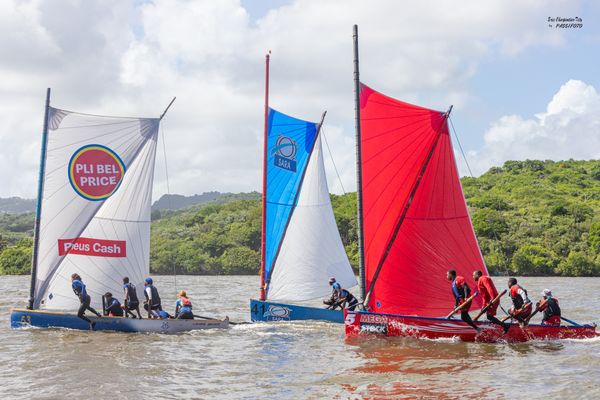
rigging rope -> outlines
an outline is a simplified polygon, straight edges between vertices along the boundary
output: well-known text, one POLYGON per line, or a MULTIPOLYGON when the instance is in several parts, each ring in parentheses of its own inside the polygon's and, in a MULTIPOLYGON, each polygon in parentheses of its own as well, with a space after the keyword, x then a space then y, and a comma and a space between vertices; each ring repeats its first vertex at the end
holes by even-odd
MULTIPOLYGON (((172 209, 172 199, 170 195, 170 190, 169 179, 167 159, 166 147, 166 143, 164 131, 164 126, 162 123, 160 127, 161 132, 163 148, 163 155, 165 167, 165 175, 166 179, 167 193, 169 205, 169 209, 172 209)), ((173 264, 174 286, 175 291, 177 292, 177 275, 176 266, 174 262, 173 264)))
POLYGON ((326 137, 324 128, 322 126, 321 129, 326 146, 335 171, 341 187, 342 191, 345 196, 346 193, 345 189, 344 187, 340 176, 336 165, 326 137))
POLYGON ((457 134, 455 129, 451 118, 449 117, 450 124, 453 132, 458 144, 462 155, 471 177, 474 178, 473 174, 468 162, 457 134))

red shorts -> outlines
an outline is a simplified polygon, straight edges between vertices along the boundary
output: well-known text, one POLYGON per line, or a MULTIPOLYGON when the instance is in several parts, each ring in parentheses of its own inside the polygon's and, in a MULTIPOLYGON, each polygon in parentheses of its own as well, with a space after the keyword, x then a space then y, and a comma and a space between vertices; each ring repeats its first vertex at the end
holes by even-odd
POLYGON ((557 315, 554 315, 547 319, 548 320, 542 321, 543 326, 544 325, 550 325, 559 326, 561 323, 561 317, 557 315))
POLYGON ((522 307, 520 311, 515 313, 514 307, 513 307, 509 310, 509 314, 516 318, 524 319, 528 317, 531 314, 532 310, 532 303, 528 303, 523 307, 522 307))
POLYGON ((497 302, 487 309, 486 314, 487 315, 491 316, 495 316, 497 312, 498 307, 500 302, 498 300, 497 302))

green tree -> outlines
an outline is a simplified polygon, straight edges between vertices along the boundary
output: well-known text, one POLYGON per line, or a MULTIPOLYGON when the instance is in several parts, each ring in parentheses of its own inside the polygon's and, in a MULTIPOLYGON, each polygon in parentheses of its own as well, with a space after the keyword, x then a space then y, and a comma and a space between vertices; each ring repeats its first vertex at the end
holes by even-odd
POLYGON ((505 219, 500 212, 492 209, 479 209, 474 212, 472 217, 473 225, 477 235, 496 239, 508 231, 508 225, 505 219))
POLYGON ((223 253, 221 259, 225 274, 254 274, 258 273, 260 265, 260 257, 259 253, 247 247, 238 247, 229 249, 223 253))
POLYGON ((590 226, 588 238, 589 244, 593 252, 597 254, 600 254, 600 222, 595 222, 590 225, 590 226))
POLYGON ((552 274, 557 263, 555 255, 547 249, 539 245, 531 244, 526 244, 518 249, 513 256, 512 261, 511 268, 514 273, 521 275, 545 275, 552 274))
POLYGON ((30 273, 31 269, 32 247, 25 245, 18 245, 5 248, 0 255, 0 274, 19 275, 30 273))
POLYGON ((570 276, 592 276, 597 275, 600 271, 600 266, 594 263, 594 261, 583 253, 576 251, 571 251, 566 259, 561 261, 557 269, 561 275, 570 276))

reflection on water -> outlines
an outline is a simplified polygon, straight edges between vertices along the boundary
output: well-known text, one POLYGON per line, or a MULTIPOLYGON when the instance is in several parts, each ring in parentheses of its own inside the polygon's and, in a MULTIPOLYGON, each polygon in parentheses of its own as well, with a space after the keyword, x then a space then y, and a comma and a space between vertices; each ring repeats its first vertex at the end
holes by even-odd
MULTIPOLYGON (((344 338, 342 325, 323 323, 276 323, 239 325, 224 331, 199 331, 174 335, 112 333, 30 329, 16 332, 8 328, 8 309, 28 295, 28 277, 0 277, 0 344, 0 399, 24 398, 56 399, 74 396, 98 399, 186 398, 311 399, 333 398, 348 399, 430 398, 434 399, 563 398, 600 398, 600 337, 595 339, 511 344, 484 344, 445 340, 420 340, 409 338, 344 338)), ((172 277, 157 277, 155 281, 167 306, 173 305, 177 289, 186 288, 199 314, 222 317, 228 315, 234 321, 248 320, 248 299, 257 293, 258 277, 178 277, 177 288, 172 277)), ((548 286, 560 297, 564 315, 578 321, 591 321, 600 308, 600 300, 597 295, 600 279, 522 278, 523 284, 533 294, 548 286), (580 296, 586 299, 585 307, 581 306, 580 296)))

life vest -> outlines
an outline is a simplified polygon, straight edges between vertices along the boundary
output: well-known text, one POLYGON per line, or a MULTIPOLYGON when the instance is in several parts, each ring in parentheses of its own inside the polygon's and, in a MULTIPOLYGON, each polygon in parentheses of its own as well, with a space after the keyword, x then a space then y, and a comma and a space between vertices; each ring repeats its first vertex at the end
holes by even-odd
POLYGON ((469 287, 466 283, 464 278, 458 275, 452 283, 452 291, 456 301, 458 305, 459 304, 470 296, 471 291, 469 287), (462 293, 459 289, 459 286, 464 288, 462 293))
POLYGON ((128 283, 122 286, 124 287, 122 288, 127 289, 127 302, 128 304, 137 303, 139 304, 139 299, 138 299, 135 285, 131 283, 128 283))
POLYGON ((342 289, 342 298, 345 298, 345 301, 349 304, 347 305, 352 305, 358 303, 358 301, 355 296, 353 296, 350 292, 345 289, 342 289))
POLYGON ((543 316, 542 321, 547 321, 551 319, 556 320, 556 318, 551 317, 558 317, 558 324, 560 324, 560 320, 561 312, 558 302, 558 300, 552 297, 548 297, 545 302, 543 309, 543 316))
MULTIPOLYGON (((148 285, 145 289, 150 288, 152 297, 152 302, 151 307, 155 308, 161 306, 161 301, 157 288, 152 285, 148 285)), ((149 298, 148 294, 146 290, 144 290, 144 294, 148 302, 149 298)))
POLYGON ((519 309, 523 307, 523 305, 531 303, 528 297, 526 290, 519 285, 515 283, 510 289, 509 294, 511 298, 515 309, 519 309), (523 297, 524 294, 524 299, 523 297))
POLYGON ((108 311, 110 316, 123 316, 123 311, 120 303, 117 299, 113 298, 112 299, 110 303, 107 307, 106 311, 108 311))
POLYGON ((182 297, 179 298, 180 306, 180 312, 191 312, 192 310, 192 305, 191 301, 188 298, 182 297))

